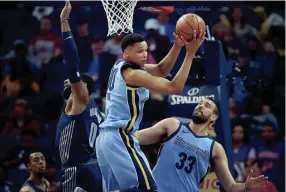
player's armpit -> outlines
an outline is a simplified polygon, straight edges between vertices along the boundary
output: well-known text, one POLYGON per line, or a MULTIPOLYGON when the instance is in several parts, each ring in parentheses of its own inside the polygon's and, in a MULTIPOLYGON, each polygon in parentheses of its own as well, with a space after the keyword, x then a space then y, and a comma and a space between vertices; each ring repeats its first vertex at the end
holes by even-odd
POLYGON ((176 86, 176 84, 164 78, 154 76, 145 71, 141 70, 136 70, 129 68, 123 71, 122 70, 122 74, 126 83, 130 85, 144 87, 153 91, 170 94, 174 94, 178 93, 182 91, 182 87, 176 86))
POLYGON ((222 185, 225 190, 231 192, 242 192, 246 191, 245 186, 244 184, 240 183, 236 183, 231 174, 229 170, 227 157, 224 149, 220 143, 215 142, 213 149, 212 156, 212 160, 215 172, 218 179, 222 185))
POLYGON ((177 119, 173 118, 167 118, 169 119, 165 119, 157 123, 153 126, 152 127, 143 129, 139 131, 135 132, 134 136, 136 137, 141 145, 148 145, 156 143, 163 141, 173 133, 178 127, 180 123, 177 119))
POLYGON ((25 186, 21 188, 20 191, 21 192, 36 192, 29 186, 25 186))
POLYGON ((89 101, 89 95, 88 90, 84 82, 83 81, 79 81, 81 82, 71 83, 71 89, 74 100, 75 99, 77 103, 81 103, 87 105, 89 101))

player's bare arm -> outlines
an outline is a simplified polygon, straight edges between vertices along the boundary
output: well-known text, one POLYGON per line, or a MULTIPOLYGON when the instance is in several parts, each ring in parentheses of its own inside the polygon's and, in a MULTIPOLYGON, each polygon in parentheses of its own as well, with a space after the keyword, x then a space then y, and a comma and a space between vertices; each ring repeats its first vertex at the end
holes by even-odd
POLYGON ((146 68, 147 72, 155 76, 161 77, 165 77, 168 76, 168 75, 172 69, 178 57, 182 47, 185 45, 185 41, 180 37, 176 34, 175 33, 173 34, 175 42, 167 55, 157 64, 145 64, 144 67, 146 68))
POLYGON ((168 94, 175 94, 179 93, 183 90, 186 80, 187 80, 190 69, 191 68, 192 60, 196 52, 205 38, 205 33, 201 31, 201 32, 198 36, 195 30, 193 36, 194 40, 192 42, 188 43, 185 44, 187 50, 185 58, 181 67, 172 81, 170 81, 164 78, 160 77, 154 76, 147 72, 142 70, 128 68, 123 71, 122 74, 127 84, 129 84, 135 86, 140 86, 144 87, 153 91, 160 92, 168 94))
POLYGON ((20 191, 21 192, 36 192, 29 186, 25 186, 21 188, 20 191))
POLYGON ((87 88, 85 84, 80 78, 79 66, 78 66, 80 62, 76 45, 73 38, 68 20, 70 13, 72 8, 70 2, 67 0, 65 6, 62 11, 60 16, 61 22, 61 28, 63 41, 63 45, 64 59, 67 65, 69 79, 69 83, 71 83, 71 89, 74 100, 77 104, 82 104, 87 105, 89 101, 89 96, 87 88))
POLYGON ((138 140, 141 145, 148 145, 157 143, 163 141, 175 132, 179 127, 180 123, 177 119, 173 118, 167 118, 157 123, 153 126, 149 128, 144 129, 136 132, 134 135, 138 140))
POLYGON ((228 162, 225 151, 221 144, 220 144, 216 142, 215 143, 213 148, 212 159, 214 163, 214 168, 216 175, 221 183, 224 189, 229 192, 245 192, 253 190, 259 188, 265 187, 266 181, 267 183, 268 178, 263 175, 262 175, 258 177, 252 177, 253 169, 251 172, 250 176, 247 178, 246 183, 236 183, 231 174, 229 170, 228 163, 228 162))

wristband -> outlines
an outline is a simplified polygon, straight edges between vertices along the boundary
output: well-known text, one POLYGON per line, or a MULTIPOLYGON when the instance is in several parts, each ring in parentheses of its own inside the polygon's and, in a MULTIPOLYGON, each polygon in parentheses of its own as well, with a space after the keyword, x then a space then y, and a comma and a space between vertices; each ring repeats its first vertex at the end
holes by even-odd
POLYGON ((69 19, 68 17, 64 17, 64 18, 60 20, 60 24, 61 23, 66 20, 70 20, 69 19))

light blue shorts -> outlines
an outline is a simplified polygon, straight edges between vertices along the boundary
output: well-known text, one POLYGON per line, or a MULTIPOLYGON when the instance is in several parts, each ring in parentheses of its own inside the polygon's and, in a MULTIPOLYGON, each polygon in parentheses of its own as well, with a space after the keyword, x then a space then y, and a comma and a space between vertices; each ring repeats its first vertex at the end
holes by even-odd
POLYGON ((97 155, 98 161, 103 177, 103 185, 104 191, 109 192, 115 190, 120 190, 132 188, 137 188, 146 191, 157 191, 157 187, 153 178, 149 163, 147 159, 141 149, 137 139, 133 136, 129 134, 128 135, 124 129, 109 129, 105 128, 105 129, 101 131, 97 139, 96 144, 97 155))

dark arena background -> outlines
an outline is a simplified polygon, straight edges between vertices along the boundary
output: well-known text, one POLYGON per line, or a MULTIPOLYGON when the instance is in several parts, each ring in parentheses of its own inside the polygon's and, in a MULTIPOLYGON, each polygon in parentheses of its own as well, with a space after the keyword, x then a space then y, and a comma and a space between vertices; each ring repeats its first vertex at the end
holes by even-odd
MULTIPOLYGON (((197 53, 184 90, 180 95, 166 95, 150 91, 150 98, 146 104, 141 128, 148 127, 165 118, 174 116, 184 122, 188 122, 195 106, 202 98, 211 97, 216 100, 219 106, 220 117, 210 134, 225 147, 230 169, 237 182, 244 182, 248 175, 251 167, 258 173, 268 176, 270 183, 264 191, 271 192, 285 192, 285 2, 240 2, 172 1, 139 1, 134 11, 133 26, 134 32, 143 34, 149 46, 148 63, 157 63, 167 54, 173 42, 172 34, 175 30, 176 21, 185 13, 195 13, 201 16, 207 25, 206 40, 197 53), (151 6, 174 6, 174 11, 168 15, 143 11, 137 8, 151 6), (158 31, 151 35, 149 30, 158 31)), ((67 77, 67 72, 62 62, 62 48, 59 16, 65 1, 29 1, 31 2, 17 1, 13 2, 0 2, 0 88, 0 192, 18 191, 28 175, 23 158, 28 149, 37 146, 44 149, 47 163, 46 177, 51 184, 49 191, 55 192, 59 190, 60 173, 61 169, 59 163, 55 159, 54 140, 57 122, 65 103, 61 96, 64 81, 67 77)), ((80 66, 82 72, 88 72, 93 76, 95 89, 92 97, 104 112, 106 88, 110 71, 115 61, 122 56, 120 45, 122 36, 115 35, 107 37, 108 28, 106 14, 100 1, 73 1, 70 22, 77 45, 81 61, 80 66)), ((201 185, 201 191, 223 191, 214 173, 210 172, 201 185)), ((142 147, 151 165, 155 166, 158 149, 157 145, 142 147)), ((168 78, 173 78, 184 59, 184 49, 168 78)))

